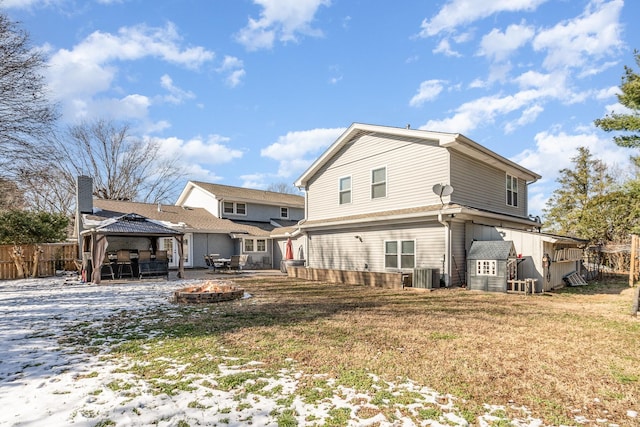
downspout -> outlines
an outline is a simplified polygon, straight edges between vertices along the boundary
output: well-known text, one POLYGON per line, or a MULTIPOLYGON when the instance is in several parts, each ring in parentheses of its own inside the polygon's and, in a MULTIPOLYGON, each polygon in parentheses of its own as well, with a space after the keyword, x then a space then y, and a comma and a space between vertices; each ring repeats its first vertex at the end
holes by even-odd
POLYGON ((445 287, 449 287, 451 282, 450 283, 451 271, 451 254, 452 250, 451 245, 451 230, 450 223, 444 220, 441 211, 438 214, 438 222, 444 226, 445 236, 445 248, 443 256, 444 258, 442 263, 444 271, 443 272, 443 276, 445 284, 445 287))

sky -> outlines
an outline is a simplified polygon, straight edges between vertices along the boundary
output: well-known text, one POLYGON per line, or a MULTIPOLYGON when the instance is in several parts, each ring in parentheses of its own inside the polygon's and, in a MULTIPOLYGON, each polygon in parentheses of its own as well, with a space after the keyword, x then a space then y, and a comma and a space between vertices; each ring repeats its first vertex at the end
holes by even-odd
POLYGON ((377 0, 85 0, 0 0, 0 9, 30 34, 33 45, 43 50, 48 62, 45 72, 52 98, 61 105, 62 123, 105 118, 131 123, 134 136, 161 142, 163 156, 179 159, 189 179, 259 189, 280 183, 292 184, 319 155, 353 122, 459 133, 543 176, 529 187, 529 212, 539 215, 557 184, 558 171, 570 167, 579 146, 587 147, 595 157, 607 163, 618 178, 629 174, 629 150, 616 147, 610 135, 594 127, 593 121, 611 112, 625 112, 617 98, 625 64, 637 70, 633 51, 640 48, 640 33, 636 28, 640 3, 630 0, 443 0, 435 2, 412 0, 397 2, 377 0))
MULTIPOLYGON (((184 308, 168 301, 173 292, 186 286, 202 285, 202 280, 160 281, 94 286, 79 282, 76 277, 57 277, 53 278, 5 281, 0 292, 0 403, 0 426, 62 426, 93 427, 97 425, 152 426, 198 425, 207 426, 246 426, 250 420, 256 426, 278 426, 277 414, 294 408, 298 425, 304 425, 310 420, 330 420, 333 411, 349 409, 352 425, 411 426, 419 409, 436 408, 440 411, 439 423, 434 417, 431 426, 467 425, 456 396, 445 395, 407 378, 393 384, 373 376, 373 381, 379 389, 391 393, 411 393, 411 403, 397 403, 396 419, 387 419, 375 393, 365 393, 337 384, 332 376, 306 373, 302 362, 291 360, 291 367, 277 373, 262 368, 263 363, 257 359, 241 365, 235 358, 223 357, 217 369, 197 370, 197 375, 182 372, 188 367, 183 360, 174 360, 168 355, 162 358, 168 367, 164 378, 144 377, 133 373, 140 371, 124 356, 110 358, 104 356, 113 352, 113 347, 130 342, 131 337, 146 340, 145 349, 153 346, 156 320, 152 313, 175 317, 185 316, 184 308), (323 378, 335 395, 318 401, 307 401, 298 390, 306 384, 323 378), (240 384, 228 390, 217 386, 226 375, 248 375, 261 379, 265 384, 252 391, 240 384), (116 335, 113 328, 104 327, 111 316, 133 318, 137 321, 121 325, 116 335), (161 383, 189 382, 189 386, 177 385, 170 394, 155 392, 154 379, 161 383)), ((485 405, 486 413, 480 416, 485 425, 504 419, 505 406, 485 405)), ((526 414, 526 408, 518 407, 524 417, 509 420, 513 426, 539 427, 543 422, 526 414)), ((217 364, 225 349, 211 346, 211 354, 202 354, 217 364)), ((627 413, 630 421, 637 419, 637 411, 630 408, 627 413)), ((193 310, 212 311, 216 313, 217 307, 200 307, 193 310)), ((250 303, 253 296, 245 292, 244 298, 250 303)), ((583 417, 577 416, 575 421, 584 421, 583 417)))

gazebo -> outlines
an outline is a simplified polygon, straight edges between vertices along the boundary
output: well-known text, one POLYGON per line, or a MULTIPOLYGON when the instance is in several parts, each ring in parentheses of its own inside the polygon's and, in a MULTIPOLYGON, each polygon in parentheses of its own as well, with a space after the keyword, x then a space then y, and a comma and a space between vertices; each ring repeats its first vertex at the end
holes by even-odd
MULTIPOLYGON (((107 249, 110 240, 120 239, 124 238, 146 248, 150 247, 155 252, 158 246, 158 239, 164 237, 171 237, 177 239, 178 261, 178 278, 184 277, 183 245, 184 233, 165 226, 138 214, 131 213, 122 216, 105 220, 97 226, 80 232, 83 253, 87 253, 92 265, 91 282, 98 284, 101 280, 101 267, 107 254, 107 249)), ((83 263, 87 261, 83 259, 83 263)))

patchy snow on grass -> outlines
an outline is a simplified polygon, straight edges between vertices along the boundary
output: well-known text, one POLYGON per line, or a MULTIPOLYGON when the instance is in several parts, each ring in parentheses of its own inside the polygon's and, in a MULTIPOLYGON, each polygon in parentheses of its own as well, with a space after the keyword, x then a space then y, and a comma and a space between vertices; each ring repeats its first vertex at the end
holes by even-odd
MULTIPOLYGON (((190 281, 133 282, 117 285, 94 285, 75 282, 67 278, 54 278, 1 282, 0 290, 0 426, 72 425, 77 426, 182 426, 247 425, 264 426, 293 425, 414 426, 469 425, 455 404, 455 399, 408 380, 397 383, 385 382, 371 375, 376 391, 375 396, 338 384, 331 378, 304 374, 304 367, 290 359, 291 367, 275 373, 262 371, 262 363, 255 361, 240 365, 230 357, 217 367, 216 374, 183 374, 185 367, 167 357, 168 369, 165 376, 177 378, 180 385, 162 378, 144 379, 135 373, 135 364, 124 357, 103 357, 110 343, 107 337, 100 350, 91 352, 75 344, 65 345, 65 341, 74 343, 69 334, 80 334, 89 327, 99 330, 104 320, 116 314, 135 317, 135 313, 171 304, 169 299, 175 290, 190 284, 190 281), (302 380, 324 385, 311 390, 311 395, 301 395, 299 385, 302 380), (237 374, 244 385, 240 390, 232 386, 222 387, 221 383, 232 378, 237 374)), ((541 426, 541 421, 529 417, 519 420, 506 420, 500 417, 501 408, 487 408, 487 413, 475 422, 487 426, 500 422, 516 426, 541 426)), ((144 327, 133 332, 143 334, 144 327)))

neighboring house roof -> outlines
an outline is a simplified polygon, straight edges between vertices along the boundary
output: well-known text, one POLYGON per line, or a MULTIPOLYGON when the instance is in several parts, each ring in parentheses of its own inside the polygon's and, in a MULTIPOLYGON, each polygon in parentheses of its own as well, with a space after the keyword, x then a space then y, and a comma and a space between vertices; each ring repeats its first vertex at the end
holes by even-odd
POLYGON ((178 229, 184 232, 233 233, 245 233, 256 236, 268 236, 269 232, 253 225, 235 223, 230 220, 217 218, 206 210, 202 208, 184 208, 179 206, 99 199, 93 199, 94 213, 82 215, 86 229, 92 223, 97 225, 106 219, 117 217, 130 213, 135 213, 142 216, 174 229, 178 229))
POLYGON ((375 134, 414 138, 437 142, 440 146, 466 154, 483 162, 510 171, 515 175, 529 182, 537 181, 541 176, 494 152, 484 147, 461 134, 429 131, 358 123, 353 123, 295 182, 296 187, 306 187, 308 183, 334 155, 338 153, 341 148, 364 135, 375 134))
POLYGON ((189 181, 178 198, 176 205, 182 205, 191 190, 195 186, 209 193, 219 200, 240 201, 240 202, 255 203, 288 207, 304 208, 304 197, 300 195, 281 193, 277 192, 253 189, 216 184, 197 181, 189 181))
POLYGON ((468 260, 505 260, 516 257, 515 248, 513 241, 474 241, 472 244, 467 257, 468 260))

